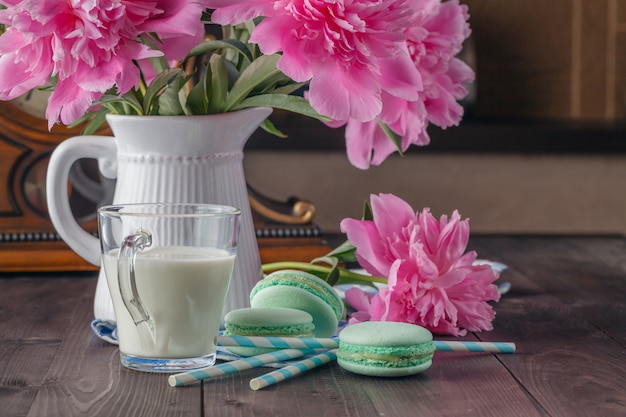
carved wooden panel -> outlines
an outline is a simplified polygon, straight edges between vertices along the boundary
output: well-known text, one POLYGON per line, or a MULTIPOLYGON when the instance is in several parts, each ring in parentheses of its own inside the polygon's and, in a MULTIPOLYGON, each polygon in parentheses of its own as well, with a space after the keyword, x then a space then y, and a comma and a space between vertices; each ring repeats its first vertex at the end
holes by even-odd
MULTIPOLYGON (((0 102, 0 271, 93 269, 93 267, 74 254, 57 236, 47 214, 45 191, 45 178, 49 157, 54 148, 64 139, 78 134, 78 130, 69 130, 63 126, 56 127, 50 132, 44 119, 32 115, 7 102, 0 102)), ((77 218, 81 218, 86 229, 95 231, 96 223, 87 213, 94 213, 95 206, 86 198, 70 188, 70 199, 77 218)), ((72 171, 85 171, 84 167, 78 166, 72 171)))

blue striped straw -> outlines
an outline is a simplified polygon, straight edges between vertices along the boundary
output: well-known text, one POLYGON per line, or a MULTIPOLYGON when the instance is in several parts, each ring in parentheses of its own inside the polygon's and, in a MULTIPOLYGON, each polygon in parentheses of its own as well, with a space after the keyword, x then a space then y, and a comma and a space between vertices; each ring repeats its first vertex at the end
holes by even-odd
POLYGON ((282 381, 289 379, 325 364, 337 359, 336 351, 338 350, 334 349, 327 352, 322 353, 271 372, 253 379, 250 382, 250 388, 254 390, 259 390, 282 381))
POLYGON ((501 342, 482 342, 460 341, 434 341, 435 347, 437 351, 448 352, 481 352, 504 353, 514 353, 516 349, 515 343, 501 342))
POLYGON ((338 343, 336 339, 328 338, 312 338, 257 336, 237 336, 229 335, 227 336, 217 336, 215 341, 216 345, 227 347, 229 346, 274 348, 283 349, 302 349, 306 348, 313 349, 319 349, 338 348, 338 343))
POLYGON ((179 387, 214 377, 224 375, 262 366, 266 364, 284 361, 296 358, 313 353, 313 350, 299 349, 286 349, 259 355, 217 365, 189 371, 169 376, 168 381, 169 385, 173 387, 179 387))
MULTIPOLYGON (((226 347, 231 346, 254 347, 260 347, 286 349, 292 349, 297 348, 302 349, 307 348, 311 349, 338 348, 338 343, 337 339, 329 338, 306 338, 284 337, 242 336, 217 336, 216 341, 217 345, 226 347)), ((434 341, 435 347, 437 351, 450 352, 480 352, 503 353, 514 353, 516 349, 515 343, 501 342, 484 342, 462 341, 434 341)))

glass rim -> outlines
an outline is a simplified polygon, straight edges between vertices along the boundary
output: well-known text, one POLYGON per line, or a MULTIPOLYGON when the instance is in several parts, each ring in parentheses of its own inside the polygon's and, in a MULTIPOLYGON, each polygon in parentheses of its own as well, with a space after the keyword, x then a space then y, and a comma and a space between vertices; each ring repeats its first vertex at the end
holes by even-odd
POLYGON ((103 205, 97 209, 98 215, 115 216, 148 217, 156 217, 179 218, 232 216, 241 215, 241 210, 235 207, 221 204, 205 203, 123 203, 117 204, 103 205), (164 208, 169 209, 163 212, 157 211, 146 211, 147 208, 164 208), (193 211, 194 207, 199 210, 193 211), (188 209, 192 209, 189 211, 184 211, 188 209))

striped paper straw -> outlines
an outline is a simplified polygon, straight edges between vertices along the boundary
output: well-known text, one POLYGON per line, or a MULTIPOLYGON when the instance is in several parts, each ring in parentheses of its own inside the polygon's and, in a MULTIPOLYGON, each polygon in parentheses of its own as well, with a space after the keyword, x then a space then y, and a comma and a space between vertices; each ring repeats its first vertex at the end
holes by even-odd
POLYGON ((179 387, 214 377, 224 375, 262 366, 266 364, 289 360, 313 353, 311 350, 295 349, 280 350, 221 364, 189 371, 169 376, 168 381, 169 385, 173 387, 179 387))
POLYGON ((319 354, 307 359, 300 361, 279 369, 253 379, 250 382, 250 388, 254 390, 259 390, 282 381, 289 379, 337 359, 336 348, 327 352, 319 354))
POLYGON ((230 346, 275 348, 284 349, 302 349, 306 348, 313 349, 319 349, 338 348, 338 343, 336 339, 326 338, 309 338, 287 337, 243 336, 216 336, 216 345, 227 347, 230 346))
POLYGON ((515 343, 501 342, 482 342, 460 341, 434 341, 435 347, 437 351, 448 352, 481 352, 504 353, 514 353, 516 349, 515 343))
MULTIPOLYGON (((325 348, 338 348, 338 343, 336 339, 326 338, 262 337, 260 336, 217 336, 215 344, 226 347, 231 346, 254 347, 261 347, 287 349, 300 348, 318 349, 325 348)), ((516 349, 515 343, 501 342, 484 342, 462 341, 434 341, 435 347, 437 351, 450 352, 480 352, 503 353, 514 353, 516 349)))

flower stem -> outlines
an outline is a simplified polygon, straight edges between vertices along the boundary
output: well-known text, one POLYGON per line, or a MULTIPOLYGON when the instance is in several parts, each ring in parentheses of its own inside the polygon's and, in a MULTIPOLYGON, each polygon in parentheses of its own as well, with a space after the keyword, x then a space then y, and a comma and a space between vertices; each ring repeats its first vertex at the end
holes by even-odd
MULTIPOLYGON (((319 272, 324 273, 330 273, 332 269, 331 267, 308 263, 307 262, 285 261, 279 262, 267 263, 262 265, 262 271, 265 273, 282 269, 294 269, 319 272)), ((388 282, 387 278, 356 273, 344 268, 337 268, 340 273, 340 278, 351 280, 364 281, 370 283, 382 283, 386 284, 388 282)))

